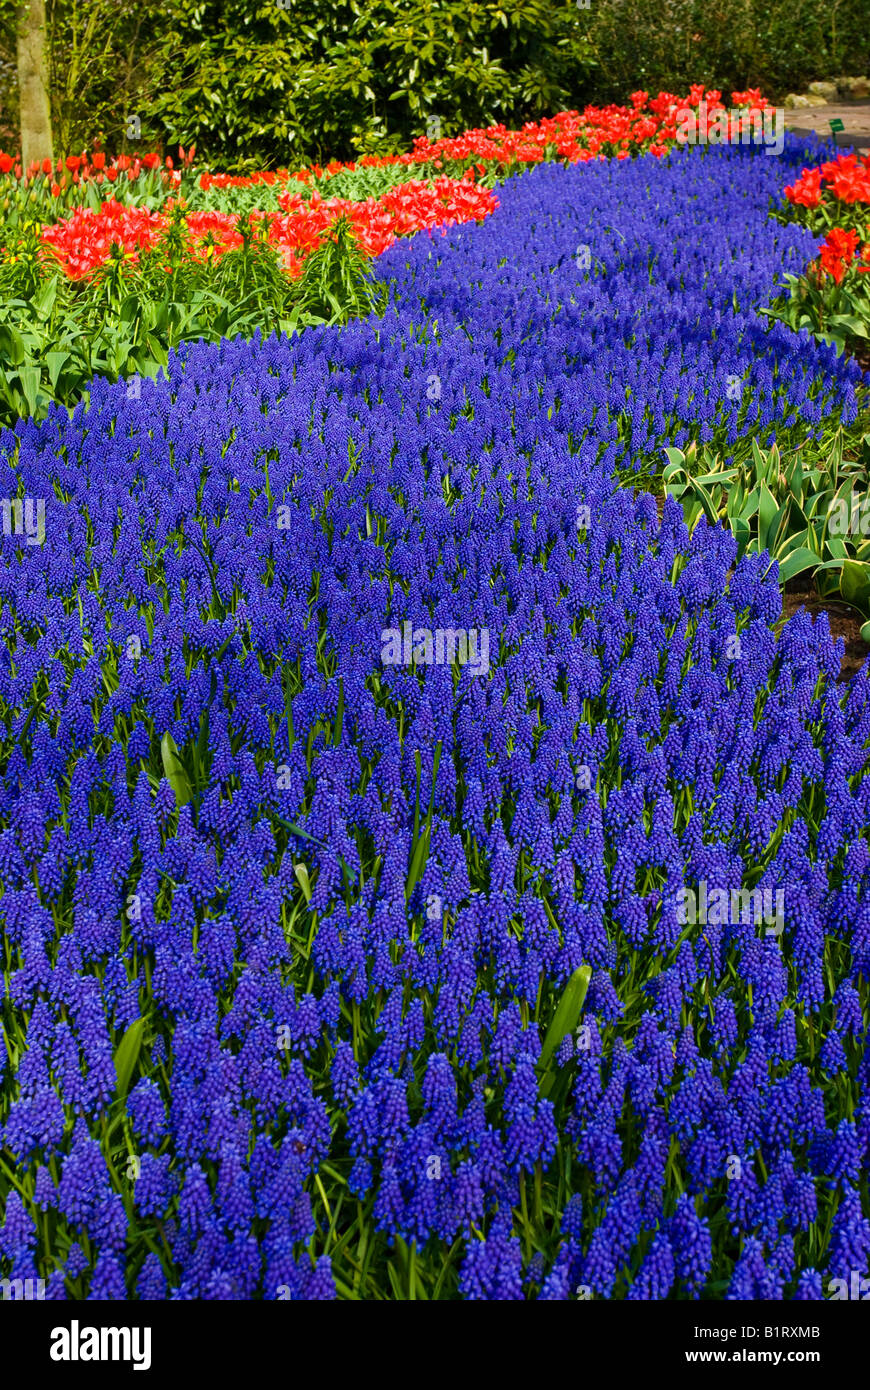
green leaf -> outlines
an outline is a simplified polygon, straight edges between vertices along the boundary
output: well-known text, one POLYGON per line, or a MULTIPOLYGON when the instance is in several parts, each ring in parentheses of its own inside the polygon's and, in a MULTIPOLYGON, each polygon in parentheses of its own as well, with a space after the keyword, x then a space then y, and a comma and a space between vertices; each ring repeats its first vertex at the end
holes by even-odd
POLYGON ((33 308, 38 318, 47 318, 53 309, 57 294, 58 286, 58 278, 56 274, 44 283, 32 301, 33 308))
POLYGON ((752 454, 755 476, 756 487, 760 488, 763 481, 765 481, 768 475, 768 462, 756 439, 752 440, 752 454))
POLYGON ((117 1080, 117 1094, 120 1099, 124 1099, 139 1056, 145 1023, 145 1018, 139 1017, 128 1027, 115 1051, 114 1062, 117 1080))
POLYGON ((68 351, 56 351, 47 351, 45 359, 48 370, 49 379, 52 389, 55 390, 60 372, 65 362, 69 359, 70 355, 68 351))
POLYGON ((836 490, 839 470, 842 463, 844 438, 842 428, 838 428, 833 440, 831 452, 827 462, 827 473, 833 486, 836 490))
POLYGON ((776 519, 778 511, 776 501, 767 484, 764 480, 760 485, 758 515, 759 513, 758 529, 759 545, 761 549, 767 548, 769 535, 772 540, 772 529, 776 519))
POLYGON ((805 547, 801 547, 789 553, 779 564, 779 583, 784 584, 797 575, 809 569, 815 569, 818 565, 819 557, 812 551, 805 547))
POLYGON ((827 548, 831 555, 836 558, 842 560, 848 558, 849 552, 847 544, 842 537, 829 535, 827 539, 827 548))
POLYGON ((312 891, 307 868, 302 861, 294 863, 294 874, 301 888, 306 904, 310 902, 312 891))
POLYGON ((175 793, 177 807, 181 807, 192 799, 192 793, 189 781, 180 758, 179 751, 171 735, 168 731, 164 734, 161 744, 161 754, 165 775, 175 793))
POLYGON ((831 321, 831 325, 835 330, 843 329, 849 334, 862 338, 870 338, 870 330, 867 323, 856 315, 848 315, 842 314, 837 316, 831 321))
POLYGON ((418 836, 419 808, 419 793, 421 773, 421 764, 419 751, 415 755, 417 766, 417 785, 413 847, 406 886, 406 900, 409 900, 416 885, 422 876, 428 857, 436 782, 442 747, 440 739, 434 746, 432 783, 427 818, 418 836))
POLYGON ((757 484, 746 496, 743 505, 739 514, 741 519, 749 522, 754 518, 758 511, 759 503, 759 489, 757 484))
POLYGON ((19 377, 30 415, 35 417, 39 401, 41 373, 39 366, 33 365, 21 365, 19 369, 19 377))
POLYGON ((565 1036, 575 1031, 579 1021, 591 977, 591 967, 583 964, 573 973, 560 999, 545 1038, 537 1070, 542 1077, 541 1090, 545 1097, 550 1091, 554 1078, 549 1066, 552 1057, 565 1036))
POLYGON ((334 745, 338 745, 341 741, 343 729, 344 711, 344 697, 343 680, 340 676, 339 681, 339 693, 335 727, 333 741, 334 745))
POLYGON ((847 602, 864 610, 870 609, 870 565, 865 563, 847 559, 843 564, 842 576, 840 588, 844 598, 847 602))
POLYGON ((799 452, 795 458, 793 465, 789 473, 788 482, 789 489, 794 500, 800 505, 803 499, 803 477, 802 460, 799 452))
POLYGON ((719 521, 717 508, 706 489, 700 484, 696 478, 689 477, 689 482, 702 508, 704 513, 711 524, 715 525, 719 521))
POLYGON ((0 358, 6 358, 12 366, 19 366, 24 361, 26 354, 24 342, 20 334, 9 324, 0 324, 0 358))
MULTIPOLYGON (((764 544, 773 556, 777 552, 780 543, 787 543, 789 518, 792 507, 792 500, 789 496, 777 512, 770 524, 764 544)), ((791 539, 798 539, 799 533, 791 539)))

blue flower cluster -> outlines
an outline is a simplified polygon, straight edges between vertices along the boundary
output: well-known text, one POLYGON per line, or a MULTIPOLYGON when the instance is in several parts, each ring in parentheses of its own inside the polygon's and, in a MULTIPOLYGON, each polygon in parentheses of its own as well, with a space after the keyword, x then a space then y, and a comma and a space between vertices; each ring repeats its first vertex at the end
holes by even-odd
POLYGON ((529 172, 506 183, 489 222, 395 245, 380 261, 394 288, 386 318, 293 338, 185 346, 160 382, 93 386, 89 404, 0 437, 0 496, 10 500, 0 556, 0 768, 0 902, 5 990, 0 1002, 0 1273, 47 1280, 47 1297, 323 1299, 420 1289, 432 1298, 823 1298, 826 1281, 868 1271, 869 1074, 864 1049, 870 965, 870 684, 866 668, 844 686, 827 621, 800 613, 784 624, 776 574, 703 522, 689 538, 679 508, 618 486, 615 475, 693 437, 726 450, 855 417, 858 367, 758 314, 780 274, 812 255, 812 237, 769 219, 768 203, 807 152, 791 139, 781 161, 729 149, 529 172), (592 973, 582 1012, 557 1028, 560 1002, 581 965, 592 973), (383 661, 384 632, 409 625, 417 660, 383 661), (27 498, 44 502, 44 543, 16 528, 27 498), (488 670, 462 663, 459 637, 488 634, 488 670), (684 912, 702 884, 738 910, 684 912), (437 633, 456 637, 459 659, 418 659, 437 633), (782 903, 774 925, 752 909, 758 901, 782 903))

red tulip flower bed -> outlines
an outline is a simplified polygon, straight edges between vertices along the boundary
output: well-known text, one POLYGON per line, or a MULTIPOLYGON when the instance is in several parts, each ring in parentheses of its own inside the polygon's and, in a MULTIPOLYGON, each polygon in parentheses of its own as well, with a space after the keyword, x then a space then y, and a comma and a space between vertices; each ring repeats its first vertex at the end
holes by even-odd
MULTIPOLYGON (((281 198, 282 214, 253 214, 269 219, 269 239, 276 247, 285 268, 294 279, 301 273, 303 259, 320 244, 323 235, 341 214, 347 215, 362 249, 374 257, 387 248, 397 237, 423 229, 485 218, 499 202, 492 191, 475 185, 472 173, 460 180, 439 177, 430 183, 415 180, 396 186, 380 197, 358 201, 288 193, 281 198)), ((134 257, 139 249, 154 246, 169 224, 168 212, 154 212, 142 207, 130 207, 108 199, 98 211, 78 207, 70 216, 43 230, 43 241, 56 254, 70 278, 84 278, 107 259, 113 241, 134 257)), ((202 256, 210 246, 215 257, 243 243, 233 214, 191 209, 186 220, 191 255, 202 256)))
MULTIPOLYGON (((635 153, 665 154, 677 140, 677 111, 705 107, 709 124, 724 107, 721 92, 697 84, 683 98, 664 91, 651 98, 645 90, 633 93, 629 105, 588 106, 582 111, 565 111, 513 131, 500 124, 434 140, 421 135, 410 151, 397 155, 367 155, 349 164, 334 160, 324 167, 316 164, 292 172, 285 168, 238 176, 196 168, 195 150, 182 148, 178 167, 156 152, 110 157, 103 151, 82 152, 54 161, 34 162, 25 170, 17 156, 0 151, 0 208, 5 196, 20 206, 22 194, 43 223, 82 203, 94 209, 97 189, 109 191, 121 202, 151 205, 175 194, 187 197, 192 190, 288 187, 293 181, 309 190, 337 175, 369 169, 407 168, 410 178, 438 178, 442 173, 456 178, 476 164, 479 172, 497 176, 512 168, 554 159, 572 163, 608 157, 626 158, 635 153)), ((731 93, 732 107, 761 111, 769 105, 756 89, 731 93)))
MULTIPOLYGON (((364 156, 352 163, 331 162, 324 167, 316 164, 291 173, 286 170, 241 176, 205 173, 201 177, 201 189, 239 187, 295 181, 308 185, 357 169, 404 166, 437 170, 457 164, 476 165, 481 172, 556 159, 572 164, 607 157, 627 158, 640 152, 663 156, 677 141, 677 111, 705 104, 709 126, 724 107, 720 92, 696 84, 684 98, 664 91, 652 99, 645 90, 631 94, 631 106, 587 106, 582 112, 568 111, 525 125, 515 132, 502 125, 468 131, 459 136, 432 140, 425 136, 418 137, 411 151, 400 155, 364 156)), ((732 107, 761 111, 769 105, 757 89, 731 93, 732 107)))
POLYGON ((821 209, 823 214, 836 215, 838 204, 844 204, 857 210, 863 205, 865 218, 870 202, 870 154, 862 157, 853 154, 840 156, 813 169, 804 169, 800 179, 784 190, 790 204, 812 210, 821 209))

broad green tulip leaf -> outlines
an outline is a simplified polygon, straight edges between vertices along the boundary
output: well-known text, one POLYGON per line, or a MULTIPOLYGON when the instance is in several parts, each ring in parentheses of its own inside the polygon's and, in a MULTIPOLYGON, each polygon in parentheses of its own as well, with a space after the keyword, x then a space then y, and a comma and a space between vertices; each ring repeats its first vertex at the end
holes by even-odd
POLYGON ((762 482, 759 491, 759 506, 758 511, 759 515, 758 528, 759 544, 762 549, 766 548, 768 543, 768 537, 772 537, 772 525, 776 518, 778 509, 774 498, 766 482, 762 482))
POLYGON ((792 551, 779 564, 779 581, 782 585, 809 569, 816 569, 818 565, 818 556, 809 549, 803 547, 792 551))
POLYGON ((56 389, 58 378, 65 362, 71 357, 69 351, 48 351, 45 358, 50 382, 52 390, 56 389))
POLYGON ((841 583, 841 591, 845 600, 857 607, 866 609, 870 604, 870 565, 848 559, 844 561, 841 583))

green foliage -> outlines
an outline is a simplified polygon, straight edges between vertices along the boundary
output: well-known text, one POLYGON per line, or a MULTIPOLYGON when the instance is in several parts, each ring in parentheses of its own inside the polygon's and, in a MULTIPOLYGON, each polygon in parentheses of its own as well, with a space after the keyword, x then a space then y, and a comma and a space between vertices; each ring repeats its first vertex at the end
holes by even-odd
POLYGON ((225 167, 252 168, 406 149, 436 115, 446 136, 496 121, 515 126, 546 113, 591 102, 622 101, 636 88, 684 93, 696 81, 729 92, 760 84, 774 100, 829 73, 863 73, 870 64, 870 50, 864 0, 815 0, 796 8, 791 0, 775 0, 761 11, 748 0, 621 0, 584 7, 571 0, 470 0, 342 0, 312 9, 300 0, 180 0, 161 39, 159 65, 171 78, 155 101, 146 103, 146 121, 163 129, 167 141, 195 142, 202 154, 225 167))
POLYGON ((584 964, 576 969, 569 980, 560 999, 545 1037, 537 1069, 541 1078, 541 1093, 546 1097, 550 1096, 557 1074, 553 1059, 556 1051, 566 1036, 572 1035, 578 1026, 591 977, 591 967, 584 964))
POLYGON ((360 201, 370 198, 378 198, 395 186, 423 175, 431 177, 433 173, 440 174, 451 170, 425 168, 403 165, 391 165, 380 167, 358 167, 353 170, 344 169, 331 175, 326 169, 319 178, 311 180, 309 185, 300 184, 300 188, 310 194, 315 193, 324 198, 341 198, 353 201, 360 201))
MULTIPOLYGON (((724 92, 758 85, 775 101, 821 76, 865 73, 870 65, 870 30, 866 22, 866 0, 773 1, 762 9, 748 0, 554 0, 340 0, 312 7, 301 0, 177 0, 169 8, 144 0, 48 0, 53 114, 58 154, 79 149, 101 135, 110 149, 143 150, 163 142, 196 143, 202 155, 224 168, 250 169, 402 150, 437 115, 445 135, 499 120, 511 126, 561 108, 624 100, 635 88, 684 94, 697 81, 724 92), (141 118, 140 139, 130 138, 126 122, 132 114, 141 118)), ((13 17, 18 0, 0 0, 0 147, 12 145, 17 103, 13 17)))
MULTIPOLYGON (((777 565, 781 584, 811 570, 821 595, 837 594, 870 619, 870 496, 866 490, 870 460, 870 434, 864 436, 857 460, 843 460, 843 434, 838 430, 826 459, 806 467, 801 450, 785 460, 775 445, 765 451, 754 441, 750 461, 728 468, 705 448, 699 465, 695 444, 684 452, 674 448, 665 449, 669 461, 662 474, 666 494, 680 501, 690 532, 703 514, 711 523, 726 522, 737 541, 738 557, 766 552, 777 565)), ((870 620, 861 633, 870 640, 870 620)))
POLYGON ((514 123, 564 107, 585 78, 591 64, 590 45, 583 37, 584 15, 571 0, 504 0, 500 3, 452 0, 341 0, 313 11, 296 0, 224 0, 180 0, 161 53, 161 64, 174 78, 149 109, 149 118, 161 121, 168 140, 194 141, 201 153, 227 167, 260 167, 272 163, 300 165, 311 158, 354 158, 361 153, 402 149, 425 130, 428 116, 438 114, 445 135, 494 121, 514 123))
MULTIPOLYGON (((100 135, 111 149, 150 149, 159 131, 148 126, 145 111, 149 94, 153 94, 168 74, 159 74, 155 60, 160 48, 160 36, 173 23, 173 9, 151 0, 46 0, 52 120, 56 156, 79 151, 100 135), (127 120, 134 113, 141 118, 140 139, 130 142, 127 137, 127 120)), ((17 93, 15 18, 18 0, 0 0, 0 148, 17 148, 17 93)))

